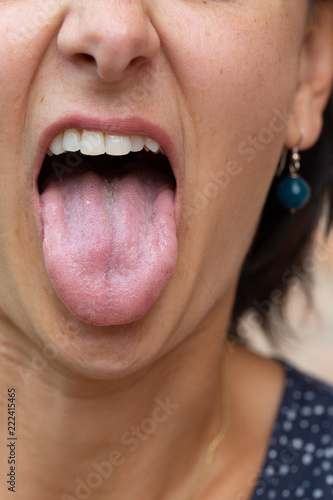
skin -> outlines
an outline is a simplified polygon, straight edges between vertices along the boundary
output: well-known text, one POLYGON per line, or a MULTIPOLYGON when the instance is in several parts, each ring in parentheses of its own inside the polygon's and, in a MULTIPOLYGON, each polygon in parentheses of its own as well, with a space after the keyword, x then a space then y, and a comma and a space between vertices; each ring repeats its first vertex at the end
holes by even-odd
MULTIPOLYGON (((253 479, 260 469, 284 385, 284 373, 280 365, 224 341, 227 329, 241 265, 254 235, 258 220, 283 147, 299 144, 301 126, 306 133, 300 149, 307 149, 316 142, 322 127, 322 113, 330 93, 333 70, 332 17, 328 6, 322 6, 317 25, 309 21, 305 0, 227 1, 173 0, 133 0, 19 1, 0 1, 1 62, 0 137, 2 182, 0 188, 0 255, 1 415, 7 415, 7 387, 17 388, 19 452, 19 488, 17 499, 56 500, 65 492, 75 498, 75 478, 85 479, 93 470, 92 462, 102 462, 112 450, 119 450, 119 436, 155 413, 156 399, 169 400, 179 406, 166 421, 158 425, 153 437, 142 436, 137 452, 124 454, 125 459, 90 497, 97 500, 138 498, 167 500, 185 497, 197 478, 208 445, 221 426, 221 354, 225 353, 231 425, 198 498, 250 498, 255 483, 253 479), (179 174, 177 189, 180 213, 177 229, 179 256, 176 269, 165 291, 146 316, 134 324, 98 328, 78 321, 57 297, 45 269, 34 204, 37 143, 46 128, 62 116, 83 109, 87 116, 143 117, 167 130, 175 147, 179 174), (228 171, 230 181, 222 187, 215 182, 214 195, 209 195, 209 181, 228 171), (273 126, 274 130, 264 145, 265 131, 273 126), (276 121, 277 112, 286 118, 276 121)), ((7 470, 7 453, 0 452, 0 470, 7 470)), ((2 482, 1 499, 13 498, 2 482)), ((6 421, 2 418, 1 436, 7 436, 6 421)))

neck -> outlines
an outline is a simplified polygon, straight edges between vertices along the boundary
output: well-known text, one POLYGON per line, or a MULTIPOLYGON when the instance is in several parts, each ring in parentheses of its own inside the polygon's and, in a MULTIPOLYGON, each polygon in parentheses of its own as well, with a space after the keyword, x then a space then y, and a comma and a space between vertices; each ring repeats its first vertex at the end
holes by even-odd
MULTIPOLYGON (((77 500, 81 498, 95 498, 99 500, 143 498, 149 500, 183 498, 193 486, 209 443, 221 426, 221 390, 221 337, 212 328, 191 336, 155 363, 135 374, 119 380, 92 380, 73 374, 72 378, 61 374, 54 360, 25 379, 22 375, 25 371, 26 356, 3 337, 1 371, 2 391, 0 403, 1 415, 7 415, 7 388, 16 387, 17 455, 18 482, 25 485, 24 499, 47 500, 77 500)), ((8 456, 1 453, 1 469, 9 473, 8 456)), ((1 484, 3 500, 13 497, 1 484)), ((7 425, 3 425, 2 434, 7 436, 7 425)))

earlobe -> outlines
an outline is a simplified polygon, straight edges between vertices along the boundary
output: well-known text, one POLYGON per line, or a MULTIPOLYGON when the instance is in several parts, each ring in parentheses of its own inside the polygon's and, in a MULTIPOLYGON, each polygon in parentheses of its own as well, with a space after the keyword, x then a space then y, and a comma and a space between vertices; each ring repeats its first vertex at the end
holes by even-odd
POLYGON ((300 60, 299 77, 299 83, 295 95, 289 124, 287 128, 286 142, 285 144, 289 150, 299 141, 299 131, 300 127, 304 130, 305 136, 301 146, 302 151, 308 149, 314 145, 318 140, 322 130, 323 120, 323 113, 332 91, 333 71, 333 10, 331 4, 325 4, 320 10, 308 28, 303 44, 300 60))
POLYGON ((287 127, 287 131, 285 144, 286 148, 291 150, 300 140, 300 129, 304 130, 304 136, 300 145, 300 150, 306 150, 312 147, 318 140, 322 130, 323 122, 322 110, 317 106, 315 104, 312 86, 307 81, 299 84, 295 97, 293 106, 290 117, 289 123, 287 127))

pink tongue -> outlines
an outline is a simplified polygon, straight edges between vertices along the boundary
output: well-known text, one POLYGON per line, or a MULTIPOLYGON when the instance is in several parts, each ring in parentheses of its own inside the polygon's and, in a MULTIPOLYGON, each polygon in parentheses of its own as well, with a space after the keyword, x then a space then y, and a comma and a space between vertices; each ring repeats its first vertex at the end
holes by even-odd
POLYGON ((174 269, 177 258, 177 244, 174 211, 174 193, 168 181, 161 177, 153 179, 151 174, 145 170, 130 173, 121 178, 108 180, 92 172, 87 172, 79 176, 69 177, 61 181, 51 181, 41 196, 41 212, 44 225, 44 236, 43 247, 47 271, 58 295, 75 316, 88 323, 101 326, 123 324, 138 320, 145 315, 163 291, 174 269))

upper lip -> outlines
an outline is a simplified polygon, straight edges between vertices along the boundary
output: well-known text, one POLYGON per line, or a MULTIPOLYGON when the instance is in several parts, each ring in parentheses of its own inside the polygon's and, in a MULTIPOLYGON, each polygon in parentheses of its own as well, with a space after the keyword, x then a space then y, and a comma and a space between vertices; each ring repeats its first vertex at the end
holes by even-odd
POLYGON ((69 129, 82 129, 101 132, 112 135, 122 135, 126 136, 135 135, 150 137, 160 144, 169 161, 177 183, 177 165, 176 160, 175 147, 169 134, 160 126, 144 119, 138 117, 134 117, 122 119, 107 119, 90 117, 86 117, 82 116, 73 116, 65 117, 49 125, 43 132, 40 138, 38 148, 38 159, 36 163, 35 180, 35 185, 37 185, 38 179, 44 159, 47 153, 49 147, 55 137, 64 130, 69 129))

